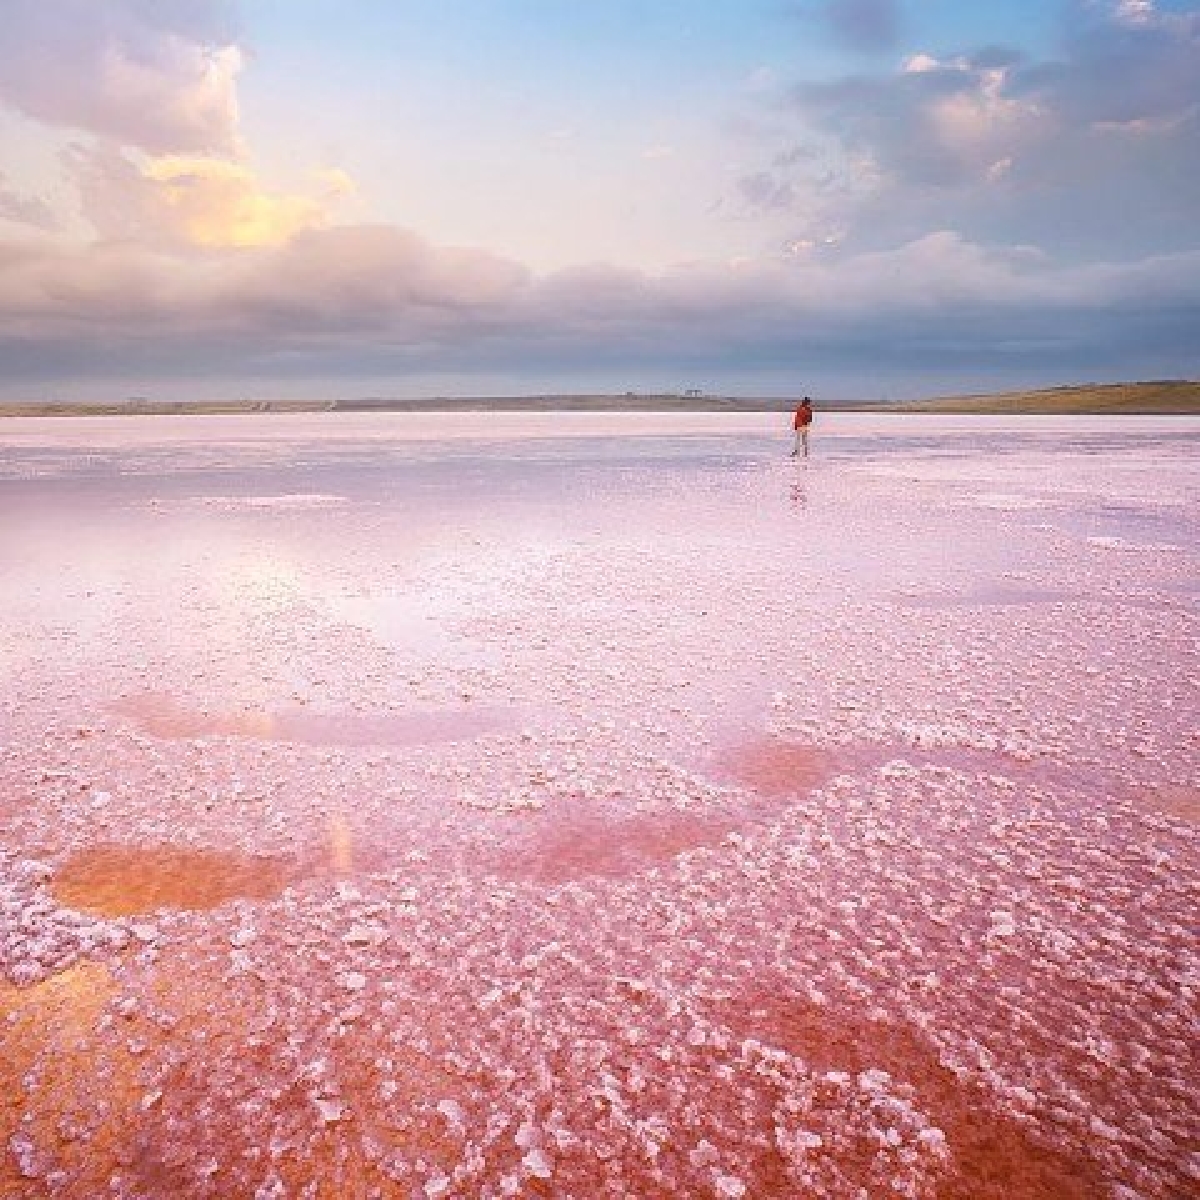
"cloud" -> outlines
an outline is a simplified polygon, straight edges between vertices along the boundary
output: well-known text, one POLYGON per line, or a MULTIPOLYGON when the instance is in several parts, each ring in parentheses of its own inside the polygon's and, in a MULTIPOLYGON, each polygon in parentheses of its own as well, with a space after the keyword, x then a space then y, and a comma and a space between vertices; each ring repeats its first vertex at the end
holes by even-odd
POLYGON ((779 156, 754 189, 768 198, 792 195, 795 239, 816 239, 834 225, 848 229, 847 247, 865 247, 912 240, 932 228, 955 228, 977 242, 1039 243, 1072 258, 1144 256, 1196 244, 1195 214, 1200 203, 1200 13, 1164 13, 1149 3, 1098 4, 1080 0, 1072 5, 1060 56, 1035 62, 1005 47, 979 46, 951 55, 915 51, 896 69, 793 85, 793 139, 818 148, 804 160, 789 164, 779 156))
POLYGON ((518 264, 483 251, 435 245, 392 226, 355 226, 304 231, 282 246, 181 258, 124 241, 72 248, 44 236, 0 242, 0 350, 10 388, 22 379, 337 376, 352 378, 418 372, 545 371, 555 368, 585 374, 692 369, 751 377, 766 367, 799 370, 856 359, 869 372, 1022 370, 1028 374, 1140 373, 1151 360, 1158 375, 1191 361, 1200 315, 1200 251, 1141 260, 1065 266, 1030 248, 989 249, 946 230, 891 248, 840 257, 684 266, 655 275, 598 265, 535 277, 518 264))
POLYGON ((0 220, 47 230, 58 228, 59 222, 51 207, 41 198, 22 194, 10 189, 7 185, 4 174, 0 171, 0 220))
POLYGON ((1154 5, 1152 0, 1117 0, 1115 12, 1117 18, 1131 24, 1142 24, 1154 18, 1154 5))
POLYGON ((824 14, 835 36, 852 50, 873 52, 891 49, 898 41, 900 30, 900 15, 897 0, 827 0, 824 6, 824 14))
POLYGON ((142 172, 167 223, 192 245, 214 247, 245 247, 279 245, 288 241, 299 232, 321 226, 327 221, 328 207, 323 198, 266 191, 246 165, 220 160, 171 156, 149 161, 142 172))
POLYGON ((237 76, 243 64, 228 5, 218 0, 17 0, 5 0, 0 41, 0 102, 44 123, 97 133, 153 154, 231 154, 237 149, 237 76))
POLYGON ((267 189, 247 163, 200 157, 168 156, 137 160, 109 142, 73 148, 69 155, 71 173, 79 189, 84 214, 104 238, 137 240, 150 245, 183 247, 242 248, 281 245, 303 231, 327 226, 339 202, 354 190, 353 181, 341 171, 318 172, 306 193, 290 193, 267 189))
POLYGON ((452 327, 462 336, 500 314, 511 321, 529 274, 520 266, 484 251, 434 246, 415 235, 389 226, 346 226, 300 232, 285 244, 232 255, 214 250, 181 256, 140 240, 101 240, 81 247, 42 236, 0 241, 0 334, 55 335, 82 328, 121 340, 176 332, 201 339, 242 331, 251 341, 319 336, 419 339, 452 327))
POLYGON ((795 199, 793 186, 786 180, 763 170, 741 178, 738 182, 738 187, 743 199, 751 208, 761 210, 786 209, 792 206, 795 199))
POLYGON ((522 266, 483 250, 436 246, 410 232, 386 225, 360 225, 305 232, 278 249, 252 258, 219 285, 210 298, 218 311, 228 308, 250 327, 273 331, 287 337, 308 332, 410 341, 451 336, 463 341, 495 324, 511 322, 518 300, 530 277, 522 266))
MULTIPOLYGON (((69 175, 97 237, 88 245, 49 235, 41 202, 0 188, 0 387, 77 378, 408 377, 414 373, 547 371, 625 379, 632 370, 701 370, 731 380, 769 369, 789 371, 1003 373, 1045 377, 1191 372, 1200 328, 1200 250, 1195 227, 1200 175, 1200 18, 1163 13, 1149 2, 1079 3, 1061 57, 1036 63, 1000 46, 936 54, 918 49, 894 68, 795 86, 788 92, 787 136, 761 169, 740 175, 737 213, 778 231, 778 252, 731 262, 697 262, 654 274, 594 263, 538 277, 519 263, 481 249, 438 245, 397 226, 334 223, 353 181, 325 171, 300 188, 267 186, 237 147, 237 43, 223 8, 207 0, 11 3, 16 35, 0 46, 0 99, 44 121, 74 125, 94 135, 69 151, 69 175)), ((841 3, 825 10, 862 49, 894 44, 895 5, 841 3)))

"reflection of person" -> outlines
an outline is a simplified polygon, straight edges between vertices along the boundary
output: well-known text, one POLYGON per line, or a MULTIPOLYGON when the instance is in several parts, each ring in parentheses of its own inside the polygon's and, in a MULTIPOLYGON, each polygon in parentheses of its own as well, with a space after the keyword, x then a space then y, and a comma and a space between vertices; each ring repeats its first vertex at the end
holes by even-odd
POLYGON ((803 452, 803 457, 808 457, 809 452, 808 439, 809 429, 813 419, 813 409, 811 399, 806 396, 795 411, 793 426, 794 426, 796 441, 791 456, 796 456, 803 452))

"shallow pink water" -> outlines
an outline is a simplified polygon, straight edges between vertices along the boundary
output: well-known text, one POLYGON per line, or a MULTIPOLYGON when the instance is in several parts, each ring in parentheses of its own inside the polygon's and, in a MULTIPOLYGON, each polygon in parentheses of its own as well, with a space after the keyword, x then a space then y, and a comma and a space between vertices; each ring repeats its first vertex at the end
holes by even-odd
POLYGON ((0 1016, 0 1195, 82 1197, 484 1196, 1181 1197, 1200 1187, 1198 1077, 1196 565, 1198 423, 1171 419, 1058 422, 825 417, 811 463, 793 463, 767 418, 449 426, 322 417, 11 422, 0 436, 0 1016))

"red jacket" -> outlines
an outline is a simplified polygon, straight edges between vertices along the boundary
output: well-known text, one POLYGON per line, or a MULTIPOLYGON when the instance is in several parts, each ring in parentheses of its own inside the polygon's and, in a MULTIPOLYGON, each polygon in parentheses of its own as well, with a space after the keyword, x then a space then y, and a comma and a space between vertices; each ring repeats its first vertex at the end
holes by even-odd
POLYGON ((813 411, 811 405, 806 404, 802 404, 796 409, 794 421, 794 428, 798 430, 811 424, 813 417, 813 411))

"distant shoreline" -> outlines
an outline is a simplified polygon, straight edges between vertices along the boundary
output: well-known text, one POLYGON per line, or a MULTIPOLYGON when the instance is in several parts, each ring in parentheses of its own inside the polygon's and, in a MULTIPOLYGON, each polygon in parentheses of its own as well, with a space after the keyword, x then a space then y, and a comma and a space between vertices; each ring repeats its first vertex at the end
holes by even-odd
POLYGON ((121 415, 214 415, 300 413, 463 413, 504 412, 531 413, 561 411, 592 412, 726 412, 737 413, 790 411, 794 404, 792 400, 713 396, 646 395, 631 397, 620 395, 539 395, 531 396, 445 397, 402 399, 362 399, 319 401, 292 400, 195 402, 135 400, 119 402, 0 403, 0 416, 121 415))
MULTIPOLYGON (((692 394, 621 394, 437 397, 409 399, 375 398, 321 401, 289 400, 162 401, 144 398, 103 402, 0 402, 0 417, 231 415, 287 413, 373 413, 586 412, 717 413, 789 412, 796 401, 789 398, 762 398, 692 394)), ((1033 391, 945 397, 910 401, 856 403, 818 402, 818 408, 829 412, 918 413, 1005 415, 1200 415, 1200 381, 1160 381, 1154 382, 1079 385, 1033 391)))

